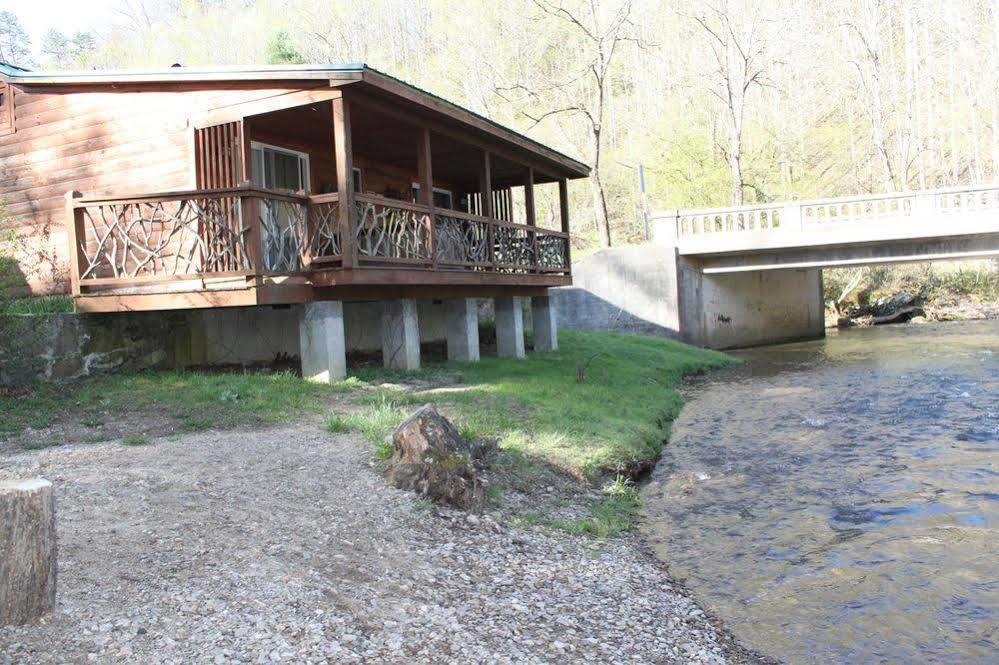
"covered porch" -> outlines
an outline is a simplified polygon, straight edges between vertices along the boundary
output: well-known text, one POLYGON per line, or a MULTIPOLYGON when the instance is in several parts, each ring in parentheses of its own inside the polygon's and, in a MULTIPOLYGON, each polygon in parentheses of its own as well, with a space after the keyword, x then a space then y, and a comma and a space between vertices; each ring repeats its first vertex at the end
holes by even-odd
POLYGON ((71 281, 78 308, 84 311, 156 310, 412 297, 544 296, 546 288, 571 284, 567 180, 581 172, 552 162, 537 145, 516 146, 484 135, 472 125, 410 100, 357 85, 219 109, 206 113, 193 134, 193 190, 177 192, 143 192, 99 198, 73 191, 67 196, 67 212, 71 249, 71 281))

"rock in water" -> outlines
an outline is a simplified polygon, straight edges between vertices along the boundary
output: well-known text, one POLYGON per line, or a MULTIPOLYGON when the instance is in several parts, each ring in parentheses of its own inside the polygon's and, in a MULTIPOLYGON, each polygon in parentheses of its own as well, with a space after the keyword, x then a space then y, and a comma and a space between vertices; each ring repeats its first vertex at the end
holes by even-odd
POLYGON ((25 623, 53 610, 55 605, 56 577, 56 542, 54 500, 51 483, 40 478, 26 480, 0 481, 0 625, 25 623))
POLYGON ((395 429, 393 439, 395 450, 387 475, 388 481, 395 487, 414 491, 432 500, 467 510, 481 510, 486 503, 488 482, 480 474, 488 456, 495 450, 495 446, 466 440, 452 423, 440 414, 434 405, 429 404, 422 407, 395 429))

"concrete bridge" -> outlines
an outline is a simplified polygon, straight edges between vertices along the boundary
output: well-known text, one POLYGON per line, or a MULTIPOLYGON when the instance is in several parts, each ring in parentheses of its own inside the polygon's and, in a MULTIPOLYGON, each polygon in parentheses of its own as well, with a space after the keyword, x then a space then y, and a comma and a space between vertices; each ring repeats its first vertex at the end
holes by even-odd
POLYGON ((559 294, 560 320, 569 327, 619 328, 661 333, 713 348, 731 348, 821 337, 824 333, 823 268, 907 262, 968 259, 999 256, 999 185, 994 185, 697 210, 658 212, 653 215, 654 245, 604 251, 574 266, 574 287, 559 294))

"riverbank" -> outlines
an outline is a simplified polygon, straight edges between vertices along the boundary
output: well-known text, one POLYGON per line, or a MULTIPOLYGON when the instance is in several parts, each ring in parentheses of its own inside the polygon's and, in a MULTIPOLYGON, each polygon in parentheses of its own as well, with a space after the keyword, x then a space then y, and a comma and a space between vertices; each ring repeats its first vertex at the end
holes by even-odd
POLYGON ((993 260, 974 261, 835 269, 824 271, 824 298, 827 305, 827 327, 867 327, 889 323, 954 321, 999 319, 999 265, 993 260))
POLYGON ((558 354, 533 355, 521 362, 486 358, 478 365, 432 367, 417 373, 386 375, 373 368, 336 387, 313 386, 285 374, 155 373, 99 379, 62 394, 49 388, 0 400, 7 434, 0 448, 0 467, 6 475, 42 474, 56 482, 60 495, 60 612, 42 626, 0 631, 0 640, 15 662, 48 662, 47 653, 97 654, 98 661, 163 654, 180 662, 208 653, 222 661, 249 658, 431 661, 440 658, 478 662, 637 660, 647 662, 758 662, 713 618, 703 612, 629 529, 637 511, 636 489, 619 474, 650 464, 682 401, 675 388, 682 375, 726 363, 725 357, 664 340, 567 331, 558 354), (481 517, 440 509, 386 486, 378 472, 386 435, 401 416, 425 401, 434 401, 470 435, 500 438, 491 505, 481 517))

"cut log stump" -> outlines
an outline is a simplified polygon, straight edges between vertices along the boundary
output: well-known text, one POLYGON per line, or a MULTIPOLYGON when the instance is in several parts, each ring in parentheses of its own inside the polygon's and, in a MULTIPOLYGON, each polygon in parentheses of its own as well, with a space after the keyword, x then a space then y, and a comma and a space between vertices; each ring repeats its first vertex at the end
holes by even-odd
POLYGON ((54 498, 51 482, 40 478, 0 482, 0 625, 26 623, 53 610, 55 605, 56 577, 56 543, 54 498))

